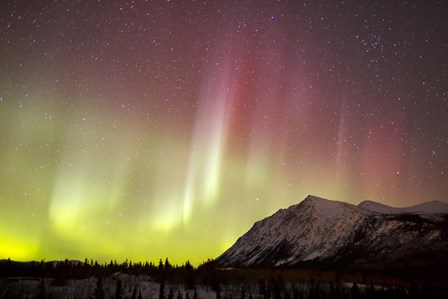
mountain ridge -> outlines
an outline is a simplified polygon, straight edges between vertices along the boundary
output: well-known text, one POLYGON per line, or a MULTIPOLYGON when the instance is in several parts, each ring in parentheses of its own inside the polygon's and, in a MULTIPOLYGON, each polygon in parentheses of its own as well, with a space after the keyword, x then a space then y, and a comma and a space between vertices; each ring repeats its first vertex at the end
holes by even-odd
POLYGON ((407 207, 394 207, 373 201, 369 200, 365 200, 357 205, 357 206, 374 212, 390 214, 416 213, 420 213, 422 214, 427 213, 444 214, 448 214, 448 203, 443 202, 435 200, 422 203, 407 207))
POLYGON ((413 257, 441 251, 441 258, 448 257, 448 204, 436 201, 405 208, 396 208, 370 201, 365 201, 357 205, 339 201, 333 201, 308 194, 304 200, 285 209, 281 209, 269 216, 255 223, 249 231, 238 239, 235 244, 215 260, 221 267, 244 267, 259 266, 292 267, 307 263, 334 265, 339 264, 378 267, 403 263, 408 259, 413 262, 427 264, 432 263, 413 257))

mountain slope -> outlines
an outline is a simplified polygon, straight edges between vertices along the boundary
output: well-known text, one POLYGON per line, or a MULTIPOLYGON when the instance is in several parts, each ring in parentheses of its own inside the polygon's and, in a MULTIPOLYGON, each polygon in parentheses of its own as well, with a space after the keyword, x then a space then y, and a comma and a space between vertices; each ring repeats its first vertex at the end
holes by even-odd
POLYGON ((229 249, 217 259, 218 264, 224 267, 271 266, 291 267, 306 263, 333 265, 353 265, 375 267, 413 262, 419 264, 430 264, 444 259, 444 264, 448 259, 448 231, 447 218, 448 204, 440 202, 432 202, 408 208, 394 208, 374 202, 364 202, 357 206, 342 202, 328 200, 309 195, 304 201, 287 209, 280 210, 271 216, 259 221, 229 249), (424 258, 425 254, 436 254, 437 260, 424 258))

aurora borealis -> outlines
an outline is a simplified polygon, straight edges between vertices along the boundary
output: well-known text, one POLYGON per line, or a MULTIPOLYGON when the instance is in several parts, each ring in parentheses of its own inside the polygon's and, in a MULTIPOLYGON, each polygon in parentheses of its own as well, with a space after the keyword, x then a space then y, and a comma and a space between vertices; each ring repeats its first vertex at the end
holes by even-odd
POLYGON ((409 205, 431 200, 448 201, 448 3, 444 1, 168 1, 1 1, 0 11, 0 257, 19 260, 46 259, 153 260, 167 257, 177 264, 188 259, 196 264, 219 255, 258 220, 301 200, 308 194, 355 203, 368 199, 398 206, 409 205))

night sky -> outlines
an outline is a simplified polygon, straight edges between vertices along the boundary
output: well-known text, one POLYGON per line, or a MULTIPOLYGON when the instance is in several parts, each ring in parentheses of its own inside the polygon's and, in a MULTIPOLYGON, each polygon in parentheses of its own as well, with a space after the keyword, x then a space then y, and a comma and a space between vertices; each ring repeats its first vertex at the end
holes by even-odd
POLYGON ((206 1, 0 1, 0 257, 21 260, 83 259, 87 257, 102 261, 131 259, 156 261, 166 257, 178 264, 188 259, 195 264, 217 256, 230 246, 257 221, 280 209, 299 202, 308 194, 354 203, 369 199, 396 206, 405 206, 432 200, 448 201, 448 1, 206 1))

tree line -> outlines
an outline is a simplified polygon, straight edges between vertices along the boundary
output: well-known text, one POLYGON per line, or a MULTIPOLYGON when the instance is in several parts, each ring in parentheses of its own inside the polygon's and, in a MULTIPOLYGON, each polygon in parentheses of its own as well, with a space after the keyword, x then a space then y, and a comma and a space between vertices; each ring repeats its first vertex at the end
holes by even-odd
MULTIPOLYGON (((197 267, 193 267, 189 261, 181 265, 172 265, 168 259, 161 260, 156 264, 149 262, 134 262, 127 260, 121 263, 114 261, 103 263, 87 259, 83 262, 76 261, 28 262, 17 262, 9 260, 0 261, 0 277, 30 277, 41 278, 37 297, 42 299, 49 298, 44 278, 52 278, 52 285, 64 285, 68 279, 83 279, 95 277, 96 282, 89 298, 96 299, 105 299, 104 279, 116 273, 121 273, 131 275, 147 275, 158 287, 158 299, 198 299, 200 295, 197 291, 197 286, 205 286, 212 290, 212 297, 206 298, 227 299, 365 299, 393 298, 406 299, 429 298, 448 298, 448 282, 433 284, 429 281, 424 282, 420 281, 404 280, 395 285, 382 286, 370 281, 364 276, 361 283, 357 281, 343 282, 337 273, 330 279, 320 277, 316 278, 307 272, 304 274, 299 271, 276 269, 220 269, 213 260, 209 260, 197 267), (183 285, 184 293, 177 289, 173 289, 173 285, 183 285)), ((123 296, 123 281, 116 279, 114 299, 144 299, 142 292, 137 285, 128 286, 127 296, 123 296)))

